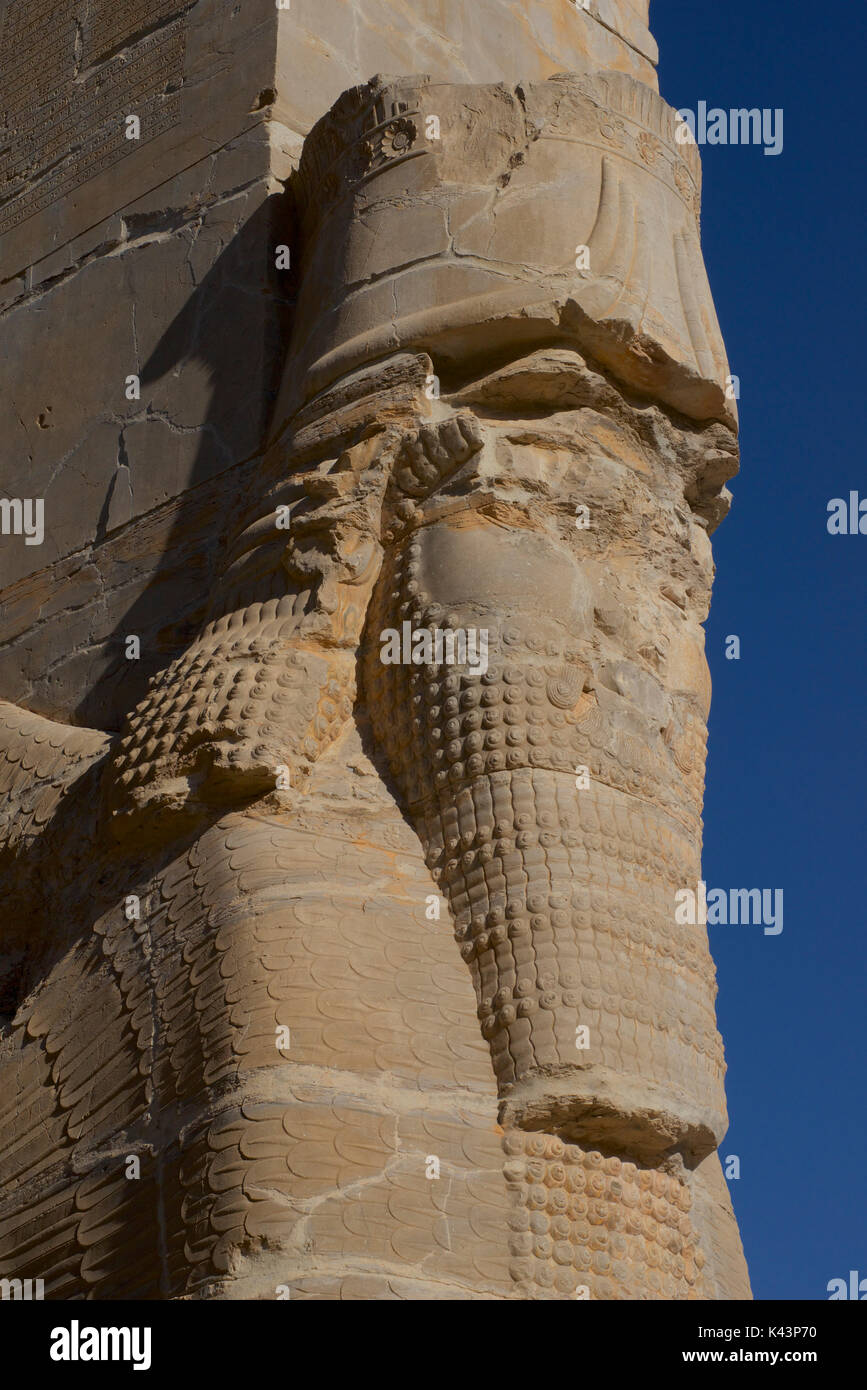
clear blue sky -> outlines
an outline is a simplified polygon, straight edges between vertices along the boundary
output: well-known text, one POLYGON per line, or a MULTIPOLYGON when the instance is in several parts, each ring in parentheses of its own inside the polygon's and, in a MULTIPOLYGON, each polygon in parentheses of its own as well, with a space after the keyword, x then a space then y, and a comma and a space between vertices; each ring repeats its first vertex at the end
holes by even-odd
POLYGON ((827 501, 856 489, 867 499, 865 378, 865 9, 862 1, 837 7, 798 0, 727 0, 723 3, 652 0, 651 25, 659 43, 661 93, 673 106, 784 108, 784 150, 776 159, 753 147, 704 147, 703 245, 732 370, 740 379, 742 473, 733 481, 734 510, 714 536, 717 575, 707 648, 714 682, 705 819, 704 875, 709 887, 783 887, 786 914, 782 936, 764 936, 760 927, 710 927, 719 978, 719 1017, 727 1051, 730 1130, 721 1153, 740 1155, 741 1179, 730 1184, 757 1298, 827 1299, 827 1281, 856 1269, 867 1279, 865 1072, 865 683, 865 588, 867 536, 829 536, 827 501), (723 646, 729 633, 741 637, 741 661, 726 661, 723 646))

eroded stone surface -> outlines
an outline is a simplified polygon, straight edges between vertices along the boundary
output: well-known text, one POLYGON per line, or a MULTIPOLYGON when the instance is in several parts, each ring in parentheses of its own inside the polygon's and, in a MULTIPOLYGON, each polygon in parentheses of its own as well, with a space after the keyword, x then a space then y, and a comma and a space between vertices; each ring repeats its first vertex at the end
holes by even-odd
POLYGON ((698 880, 709 680, 702 639, 714 570, 709 535, 724 516, 738 452, 725 357, 699 250, 699 165, 654 88, 645 4, 598 0, 588 15, 551 4, 478 6, 498 40, 484 46, 459 7, 362 3, 342 30, 335 6, 298 4, 258 33, 263 70, 275 64, 277 132, 250 125, 210 159, 175 171, 168 197, 147 193, 116 213, 114 241, 86 240, 40 292, 29 270, 6 312, 25 346, 62 303, 102 330, 83 346, 55 424, 66 455, 34 448, 30 466, 57 498, 50 565, 20 557, 5 579, 6 646, 0 676, 0 862, 6 910, 0 943, 0 1107, 9 1141, 0 1158, 0 1273, 46 1279, 47 1297, 468 1299, 722 1299, 750 1296, 746 1268, 716 1150, 727 1123, 707 931, 675 924, 675 893, 698 880), (311 32, 320 35, 319 101, 338 99, 307 136, 288 200, 271 201, 269 180, 313 122, 314 88, 284 84, 291 34, 309 59, 311 32), (99 362, 133 352, 151 365, 147 401, 119 408, 99 395, 99 362), (484 662, 450 659, 435 634, 485 633, 484 662), (142 665, 128 678, 110 648, 133 624, 143 632, 142 665), (382 662, 386 633, 429 634, 415 661, 382 662), (423 57, 431 76, 365 80, 357 65, 405 67, 423 57), (277 234, 291 241, 294 280, 276 283, 268 266, 277 234), (569 25, 571 74, 547 66, 563 25, 569 25), (297 294, 288 353, 277 351, 290 285, 297 294))
POLYGON ((288 129, 305 135, 318 117, 354 82, 375 72, 426 73, 441 81, 482 83, 542 79, 559 72, 603 69, 627 72, 655 89, 657 48, 648 28, 648 0, 587 0, 587 4, 564 0, 441 0, 355 0, 348 15, 340 5, 322 7, 316 0, 292 0, 291 8, 281 13, 278 43, 278 96, 274 116, 288 129))

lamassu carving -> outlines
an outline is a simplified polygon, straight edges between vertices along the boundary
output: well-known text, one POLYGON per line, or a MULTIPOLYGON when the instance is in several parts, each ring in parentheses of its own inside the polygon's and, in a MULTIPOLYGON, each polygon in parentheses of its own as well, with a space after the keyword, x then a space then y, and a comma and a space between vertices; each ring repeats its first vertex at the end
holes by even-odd
POLYGON ((676 142, 674 113, 647 87, 620 73, 506 87, 379 79, 347 93, 308 137, 295 185, 303 233, 300 300, 274 433, 247 515, 240 517, 208 619, 185 652, 157 678, 116 739, 55 726, 5 706, 5 852, 12 877, 37 865, 38 918, 20 935, 3 1039, 4 1093, 20 1090, 0 1236, 5 1267, 48 1279, 51 1296, 274 1297, 278 1285, 295 1297, 705 1299, 748 1297, 749 1284, 716 1149, 725 1131, 724 1066, 706 932, 675 924, 675 893, 698 879, 709 682, 702 641, 713 571, 709 534, 725 513, 738 454, 725 357, 699 253, 697 152, 676 142), (485 633, 485 664, 451 660, 433 641, 409 662, 384 660, 384 634, 408 623, 413 633, 485 633))

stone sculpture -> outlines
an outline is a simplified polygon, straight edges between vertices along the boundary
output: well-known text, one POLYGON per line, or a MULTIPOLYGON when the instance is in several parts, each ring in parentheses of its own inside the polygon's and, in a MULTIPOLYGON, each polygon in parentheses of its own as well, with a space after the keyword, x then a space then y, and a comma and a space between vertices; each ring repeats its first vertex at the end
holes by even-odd
POLYGON ((1 1160, 0 1273, 45 1278, 49 1297, 726 1299, 750 1296, 745 1264, 717 1152, 727 1122, 707 931, 675 924, 675 894, 698 881, 709 681, 702 642, 713 572, 709 534, 725 514, 738 452, 728 370, 699 249, 699 158, 654 90, 631 74, 582 72, 516 85, 380 78, 346 92, 307 137, 296 177, 300 292, 272 441, 234 532, 206 622, 111 738, 3 705, 0 773, 7 1017, 0 1038, 5 1147, 1 1160))

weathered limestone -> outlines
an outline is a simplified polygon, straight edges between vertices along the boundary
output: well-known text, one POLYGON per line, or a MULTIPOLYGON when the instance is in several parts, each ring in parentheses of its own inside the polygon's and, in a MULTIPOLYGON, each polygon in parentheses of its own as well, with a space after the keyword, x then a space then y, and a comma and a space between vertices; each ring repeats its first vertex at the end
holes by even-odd
POLYGON ((614 70, 629 73, 655 88, 657 47, 648 29, 648 0, 589 0, 586 8, 569 0, 477 0, 472 6, 457 0, 356 0, 349 15, 341 4, 324 7, 315 0, 293 0, 290 8, 279 14, 276 119, 289 130, 305 135, 316 121, 360 76, 375 72, 426 73, 441 81, 484 83, 543 79, 564 71, 614 70))
MULTIPOLYGON (((182 600, 189 630, 146 689, 116 681, 110 699, 126 713, 117 735, 69 726, 2 704, 0 854, 9 909, 0 942, 0 1104, 12 1142, 0 1161, 0 1272, 46 1279, 48 1297, 292 1298, 721 1299, 750 1296, 738 1235, 716 1151, 727 1123, 707 931, 675 925, 675 893, 698 880, 709 682, 702 641, 713 573, 709 534, 725 514, 738 453, 725 356, 700 254, 698 154, 675 140, 675 116, 654 90, 646 4, 612 3, 568 16, 572 73, 547 67, 566 17, 549 4, 479 6, 499 42, 485 45, 464 7, 360 3, 350 31, 299 2, 276 21, 277 72, 295 45, 322 41, 320 91, 338 99, 307 135, 292 187, 291 241, 297 299, 266 449, 206 484, 228 542, 210 564, 208 594, 182 600), (328 86, 375 54, 424 58, 431 75, 328 86), (454 660, 436 634, 484 633, 484 661, 454 660), (387 633, 418 639, 415 661, 383 661, 387 633)), ((284 152, 305 129, 315 87, 274 94, 284 152)), ((142 525, 112 492, 109 514, 132 556, 142 525)), ((91 670, 78 677, 91 710, 107 703, 91 670)), ((219 331, 244 356, 234 323, 219 331)), ((21 596, 21 634, 36 621, 21 596)))
POLYGON ((0 466, 5 495, 44 498, 47 535, 41 547, 4 544, 0 569, 0 680, 4 695, 47 716, 114 728, 153 674, 182 647, 202 613, 218 564, 222 514, 245 460, 257 452, 273 406, 290 316, 272 255, 286 165, 280 129, 268 121, 276 61, 277 11, 272 0, 8 0, 1 19, 0 126, 0 335, 0 466), (125 660, 125 638, 132 633, 141 638, 142 661, 125 660), (140 120, 140 138, 126 139, 128 115, 140 120), (140 377, 140 396, 128 399, 128 377, 140 377))
POLYGON ((558 0, 298 0, 285 10, 266 0, 8 0, 0 20, 0 128, 10 133, 0 140, 0 334, 0 468, 7 495, 45 498, 46 536, 43 546, 6 548, 0 570, 0 682, 7 697, 49 717, 116 728, 153 675, 181 650, 204 613, 219 563, 223 518, 250 484, 242 463, 258 452, 271 417, 290 324, 291 277, 275 269, 274 245, 293 241, 291 200, 282 191, 308 131, 346 88, 378 71, 428 72, 443 81, 515 81, 600 66, 636 73, 655 85, 645 3, 591 0, 589 12, 558 0), (142 658, 133 668, 125 658, 125 638, 132 632, 141 638, 142 658), (56 326, 50 371, 45 364, 45 325, 56 326), (130 113, 141 119, 140 139, 125 138, 130 113), (140 399, 125 396, 131 373, 142 379, 140 399))

